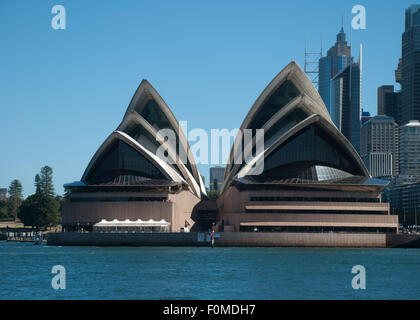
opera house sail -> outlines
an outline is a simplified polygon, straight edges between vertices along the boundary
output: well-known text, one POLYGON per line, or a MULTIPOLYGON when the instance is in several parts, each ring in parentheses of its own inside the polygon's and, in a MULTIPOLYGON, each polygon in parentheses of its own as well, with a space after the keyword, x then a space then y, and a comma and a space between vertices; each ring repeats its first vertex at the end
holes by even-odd
POLYGON ((64 185, 70 196, 62 210, 62 225, 68 231, 79 229, 90 230, 101 221, 125 221, 128 226, 133 222, 133 227, 139 225, 138 221, 146 221, 145 225, 156 225, 156 230, 179 231, 183 228, 194 226, 194 221, 191 216, 193 208, 206 192, 186 138, 172 112, 154 88, 147 81, 143 80, 131 101, 120 125, 102 144, 89 163, 80 181, 64 185), (157 136, 160 129, 169 129, 176 134, 176 144, 157 136), (157 156, 158 150, 165 142, 165 159, 157 156), (162 221, 162 226, 156 223, 162 221))
POLYGON ((247 144, 238 149, 232 148, 221 195, 217 201, 219 209, 219 230, 228 231, 313 232, 371 232, 394 233, 398 232, 398 217, 389 214, 389 204, 381 202, 380 193, 389 182, 371 178, 361 159, 351 144, 335 126, 320 96, 306 75, 296 63, 292 62, 277 75, 259 96, 240 127, 240 134, 236 139, 241 139, 243 131, 250 128, 255 136, 255 129, 264 129, 264 145, 260 153, 255 146, 257 139, 235 141, 234 145, 247 144), (254 150, 255 154, 250 161, 235 161, 242 156, 235 153, 245 149, 254 150))

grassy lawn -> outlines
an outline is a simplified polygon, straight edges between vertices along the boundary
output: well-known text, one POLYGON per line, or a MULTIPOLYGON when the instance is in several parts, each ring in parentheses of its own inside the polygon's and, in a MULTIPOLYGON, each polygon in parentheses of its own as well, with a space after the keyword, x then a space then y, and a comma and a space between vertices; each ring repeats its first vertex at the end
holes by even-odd
MULTIPOLYGON (((5 227, 14 228, 22 228, 26 227, 23 224, 23 223, 18 220, 19 221, 13 222, 15 221, 0 221, 0 228, 7 228, 5 227)), ((61 225, 58 225, 60 226, 49 228, 47 228, 47 232, 48 231, 54 232, 56 229, 59 233, 61 230, 61 225)), ((27 228, 29 228, 28 226, 27 228)))
POLYGON ((0 221, 0 228, 6 228, 8 226, 10 228, 22 228, 25 226, 19 221, 0 221))

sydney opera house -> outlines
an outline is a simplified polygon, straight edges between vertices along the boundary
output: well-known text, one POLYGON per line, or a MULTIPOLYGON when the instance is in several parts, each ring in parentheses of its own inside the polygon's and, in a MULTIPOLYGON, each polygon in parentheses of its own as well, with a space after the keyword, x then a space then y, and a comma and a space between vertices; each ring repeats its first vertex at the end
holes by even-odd
MULTIPOLYGON (((219 213, 219 230, 230 231, 312 232, 339 232, 360 233, 365 232, 398 233, 398 217, 389 214, 389 203, 382 203, 380 193, 389 182, 371 178, 360 157, 351 144, 335 126, 320 96, 306 75, 296 63, 292 62, 276 76, 260 95, 250 110, 242 124, 240 129, 264 129, 264 147, 252 161, 235 164, 235 150, 231 149, 230 160, 225 172, 225 181, 218 201, 219 213), (263 168, 258 168, 258 163, 263 163, 263 168)), ((256 138, 251 145, 243 146, 243 150, 250 148, 255 149, 256 138)))
MULTIPOLYGON (((216 230, 227 232, 337 232, 360 233, 398 233, 398 217, 390 215, 389 204, 381 201, 380 193, 388 182, 372 178, 352 145, 334 125, 320 96, 306 75, 296 63, 292 62, 277 75, 263 91, 251 108, 240 128, 241 132, 247 129, 264 129, 263 148, 257 151, 255 139, 251 139, 246 146, 243 141, 234 141, 243 148, 232 148, 220 196, 214 204, 215 211, 214 220, 216 230), (236 153, 246 149, 255 151, 251 161, 233 161, 243 156, 236 153)), ((81 227, 91 230, 95 224, 113 221, 117 223, 155 225, 168 231, 175 232, 198 225, 202 217, 194 211, 206 200, 206 191, 186 138, 170 109, 152 86, 145 79, 140 85, 130 103, 121 123, 99 148, 88 165, 80 181, 64 185, 70 196, 62 211, 63 227, 70 231, 81 227), (157 138, 158 130, 170 128, 177 133, 176 145, 169 144, 167 155, 172 161, 168 162, 157 156, 157 150, 165 141, 157 138), (186 154, 186 161, 181 161, 181 153, 186 154)))
POLYGON ((91 230, 95 224, 105 221, 116 221, 115 226, 122 225, 126 226, 156 225, 156 230, 160 230, 163 225, 167 231, 179 231, 183 228, 193 226, 194 222, 191 217, 193 208, 206 192, 186 138, 172 112, 154 88, 144 79, 133 96, 121 123, 99 148, 88 165, 80 181, 64 185, 69 194, 69 199, 62 209, 62 225, 67 230, 83 229, 91 230), (157 137, 160 129, 171 129, 176 135, 176 145, 157 137), (159 147, 166 142, 166 159, 160 158, 156 155, 159 147))

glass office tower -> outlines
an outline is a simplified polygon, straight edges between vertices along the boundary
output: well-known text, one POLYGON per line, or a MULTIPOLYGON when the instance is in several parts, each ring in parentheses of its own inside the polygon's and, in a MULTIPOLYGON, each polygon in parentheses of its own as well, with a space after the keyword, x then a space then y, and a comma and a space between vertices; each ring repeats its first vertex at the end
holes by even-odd
POLYGON ((353 63, 348 66, 331 80, 331 89, 330 93, 331 99, 330 112, 332 120, 337 127, 352 144, 355 149, 360 153, 360 140, 361 118, 361 80, 362 72, 360 63, 353 63))
POLYGON ((411 120, 408 124, 401 126, 400 131, 399 159, 399 163, 401 179, 407 182, 416 182, 420 181, 420 122, 417 120, 411 120))
POLYGON ((420 37, 420 5, 413 5, 406 10, 405 23, 405 31, 402 36, 402 61, 401 84, 402 88, 401 93, 401 124, 405 124, 412 120, 420 120, 420 37))
POLYGON ((342 27, 340 31, 337 35, 336 41, 335 45, 328 50, 327 56, 323 57, 319 60, 319 93, 323 100, 326 107, 329 112, 331 112, 330 107, 330 93, 331 79, 353 61, 353 58, 351 57, 350 46, 347 45, 346 36, 342 27))

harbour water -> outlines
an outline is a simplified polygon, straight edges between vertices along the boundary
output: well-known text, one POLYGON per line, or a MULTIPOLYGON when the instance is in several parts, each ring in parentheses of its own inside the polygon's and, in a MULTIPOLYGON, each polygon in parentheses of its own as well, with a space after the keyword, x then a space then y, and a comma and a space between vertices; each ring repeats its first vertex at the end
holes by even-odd
POLYGON ((246 248, 154 247, 61 247, 0 241, 0 299, 221 299, 420 299, 420 249, 355 249, 333 248, 246 248), (50 273, 54 265, 62 265, 66 271, 66 290, 54 290, 50 284, 54 274, 50 273), (353 290, 351 268, 356 265, 363 265, 366 271, 366 290, 353 290))

